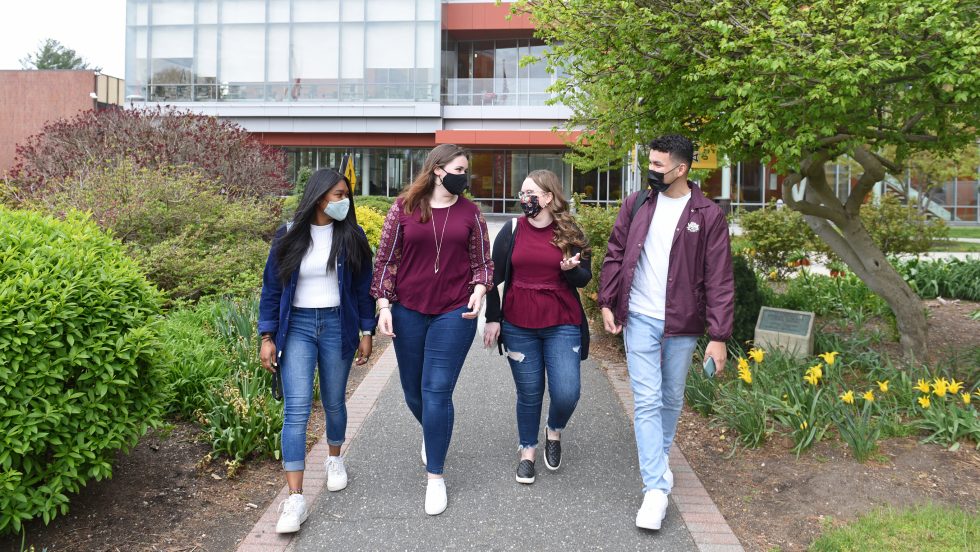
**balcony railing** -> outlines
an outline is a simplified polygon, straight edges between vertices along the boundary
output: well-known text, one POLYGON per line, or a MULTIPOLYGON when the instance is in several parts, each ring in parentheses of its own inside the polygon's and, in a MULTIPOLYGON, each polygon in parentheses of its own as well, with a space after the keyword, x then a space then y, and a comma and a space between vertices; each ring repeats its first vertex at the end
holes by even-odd
POLYGON ((475 78, 456 78, 454 79, 445 79, 445 86, 442 98, 442 104, 452 106, 542 106, 555 95, 545 91, 554 81, 550 78, 481 79, 475 78))
POLYGON ((302 81, 293 83, 285 82, 241 82, 217 84, 172 84, 154 83, 147 87, 146 100, 153 102, 267 101, 272 102, 363 102, 380 101, 435 102, 439 97, 439 84, 375 83, 340 81, 302 81))

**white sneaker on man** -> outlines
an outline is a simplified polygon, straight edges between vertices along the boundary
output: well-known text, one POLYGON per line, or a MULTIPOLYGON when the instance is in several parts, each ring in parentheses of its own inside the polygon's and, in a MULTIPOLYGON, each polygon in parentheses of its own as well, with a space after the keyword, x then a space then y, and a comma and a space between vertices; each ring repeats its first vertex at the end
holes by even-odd
POLYGON ((447 504, 447 494, 444 478, 435 478, 427 480, 427 488, 425 502, 425 512, 429 515, 438 515, 445 511, 447 504))
POLYGON ((637 514, 635 523, 637 527, 654 530, 659 530, 665 517, 668 504, 668 499, 666 493, 658 489, 654 489, 645 494, 643 503, 637 514))
POLYGON ((304 496, 301 494, 293 494, 279 504, 280 516, 276 526, 276 533, 294 533, 299 531, 301 525, 308 517, 308 510, 304 496))
POLYGON ((345 489, 348 483, 348 478, 343 457, 337 456, 330 456, 325 465, 327 477, 327 489, 330 491, 339 491, 345 489))

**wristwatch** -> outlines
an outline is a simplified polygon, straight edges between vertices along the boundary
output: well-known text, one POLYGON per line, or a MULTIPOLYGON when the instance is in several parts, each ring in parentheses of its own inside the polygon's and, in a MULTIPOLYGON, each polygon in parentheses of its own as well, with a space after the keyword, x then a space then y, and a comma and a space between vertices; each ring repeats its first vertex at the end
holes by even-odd
POLYGON ((363 337, 364 336, 372 336, 375 334, 374 330, 360 330, 359 332, 359 336, 363 337))

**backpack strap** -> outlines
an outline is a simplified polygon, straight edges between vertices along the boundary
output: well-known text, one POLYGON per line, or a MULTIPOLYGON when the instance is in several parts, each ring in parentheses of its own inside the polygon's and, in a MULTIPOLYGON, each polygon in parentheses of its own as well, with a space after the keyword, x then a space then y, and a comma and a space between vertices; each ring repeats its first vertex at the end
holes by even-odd
POLYGON ((650 192, 649 188, 643 188, 638 194, 632 208, 630 216, 630 224, 634 218, 636 214, 648 197, 650 192))

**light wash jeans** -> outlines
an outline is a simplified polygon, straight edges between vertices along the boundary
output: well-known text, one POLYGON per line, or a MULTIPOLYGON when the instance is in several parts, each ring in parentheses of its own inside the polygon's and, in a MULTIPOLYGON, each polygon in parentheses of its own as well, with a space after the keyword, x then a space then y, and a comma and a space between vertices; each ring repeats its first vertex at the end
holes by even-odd
POLYGON ((624 338, 627 354, 627 362, 634 399, 634 427, 644 494, 657 488, 669 494, 670 489, 663 476, 667 468, 666 458, 673 440, 683 403, 686 378, 698 338, 693 336, 681 336, 664 338, 664 321, 629 311, 624 338))
POLYGON ((579 325, 559 325, 538 329, 530 329, 516 326, 504 320, 501 329, 503 342, 508 352, 519 354, 520 361, 508 354, 508 359, 514 379, 517 393, 516 411, 520 448, 535 447, 538 443, 538 435, 545 387, 547 382, 550 400, 547 427, 555 432, 563 430, 574 412, 580 396, 580 358, 581 335, 579 325))
POLYGON ((326 436, 329 445, 342 445, 345 440, 347 417, 345 401, 346 388, 353 358, 342 356, 340 311, 338 307, 309 309, 293 307, 281 365, 285 417, 282 432, 282 455, 284 471, 301 471, 305 470, 306 437, 313 393, 313 382, 315 369, 319 374, 320 395, 326 417, 326 436))

